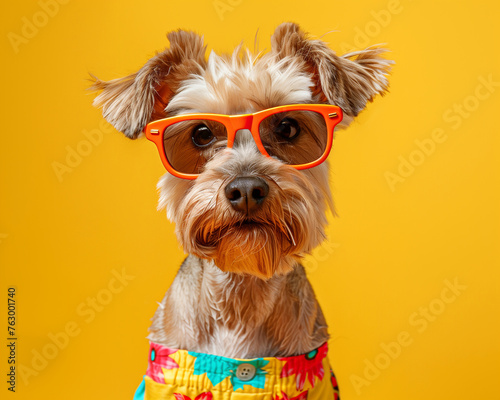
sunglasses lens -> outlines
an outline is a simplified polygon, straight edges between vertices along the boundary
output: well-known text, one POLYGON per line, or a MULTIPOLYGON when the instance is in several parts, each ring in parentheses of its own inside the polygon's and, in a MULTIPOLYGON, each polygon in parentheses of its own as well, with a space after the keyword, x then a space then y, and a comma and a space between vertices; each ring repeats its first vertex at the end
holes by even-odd
POLYGON ((167 126, 163 133, 163 137, 165 153, 167 159, 170 164, 176 171, 187 174, 199 174, 202 170, 207 161, 211 158, 216 151, 227 146, 227 131, 225 127, 221 122, 204 119, 194 119, 180 122, 167 126))
POLYGON ((269 155, 275 157, 288 164, 293 165, 297 165, 304 164, 316 161, 322 157, 326 150, 328 141, 328 130, 324 117, 318 112, 306 110, 294 110, 273 114, 261 121, 259 128, 259 132, 262 143, 269 155))

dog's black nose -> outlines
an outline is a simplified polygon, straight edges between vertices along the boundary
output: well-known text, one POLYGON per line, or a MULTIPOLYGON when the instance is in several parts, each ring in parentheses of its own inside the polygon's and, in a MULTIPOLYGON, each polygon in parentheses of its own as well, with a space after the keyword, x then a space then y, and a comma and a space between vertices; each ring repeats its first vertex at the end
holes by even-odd
POLYGON ((269 192, 269 187, 263 179, 258 177, 239 177, 230 182, 225 189, 225 193, 227 198, 235 210, 246 214, 250 214, 258 209, 264 201, 269 192))

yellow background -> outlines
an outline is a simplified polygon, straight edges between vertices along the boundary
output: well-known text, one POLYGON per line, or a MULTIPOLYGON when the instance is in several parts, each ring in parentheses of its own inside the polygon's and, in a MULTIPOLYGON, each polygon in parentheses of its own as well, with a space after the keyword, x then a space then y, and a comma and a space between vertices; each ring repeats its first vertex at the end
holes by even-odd
POLYGON ((0 269, 1 293, 0 397, 23 399, 130 399, 145 370, 148 344, 145 338, 150 319, 184 256, 164 215, 156 211, 156 182, 164 172, 154 145, 143 139, 132 142, 102 123, 101 112, 91 107, 92 95, 85 92, 89 71, 106 80, 136 71, 150 56, 167 45, 165 33, 180 27, 203 33, 210 50, 231 51, 242 39, 252 48, 257 28, 260 48, 269 48, 269 37, 280 22, 294 20, 316 37, 321 35, 338 52, 367 44, 386 43, 395 62, 389 94, 370 105, 349 130, 339 134, 332 156, 332 184, 339 218, 330 217, 328 242, 306 261, 306 267, 331 328, 331 360, 339 380, 343 399, 499 399, 500 346, 499 311, 499 155, 500 57, 498 49, 500 6, 494 1, 369 0, 361 1, 144 1, 140 2, 73 0, 47 15, 40 2, 11 2, 2 13, 2 128, 0 152, 0 269), (7 392, 6 301, 8 284, 17 286, 18 365, 26 366, 24 378, 18 374, 15 394, 7 392), (103 140, 88 147, 84 131, 100 130, 103 140), (22 43, 12 44, 33 20, 39 25, 22 43), (53 166, 73 163, 59 178, 53 166), (416 141, 428 144, 428 155, 423 155, 416 141), (128 277, 121 283, 113 277, 124 270, 128 277), (68 157, 75 150, 85 153, 80 159, 68 157), (456 284, 455 295, 446 285, 456 284), (497 84, 484 86, 488 78, 497 84))

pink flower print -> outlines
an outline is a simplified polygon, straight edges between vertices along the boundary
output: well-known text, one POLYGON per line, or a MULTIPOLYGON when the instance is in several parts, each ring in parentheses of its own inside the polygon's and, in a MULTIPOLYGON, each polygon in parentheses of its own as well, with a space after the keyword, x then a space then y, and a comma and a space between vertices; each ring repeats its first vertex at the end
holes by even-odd
MULTIPOLYGON (((213 398, 213 396, 211 392, 204 392, 196 396, 195 400, 212 400, 213 398)), ((191 398, 185 395, 178 393, 174 393, 176 400, 191 400, 191 398)))
POLYGON ((274 400, 307 400, 308 392, 307 390, 298 395, 298 396, 290 398, 286 393, 282 391, 282 393, 283 397, 279 398, 277 394, 277 397, 276 395, 274 400))
POLYGON ((281 377, 287 377, 292 375, 296 375, 296 384, 297 390, 302 391, 307 377, 307 379, 313 388, 314 386, 316 377, 322 380, 324 376, 324 370, 322 360, 326 357, 328 348, 326 343, 319 348, 304 355, 289 357, 279 359, 286 361, 286 362, 281 372, 281 377))
POLYGON ((148 367, 146 374, 148 376, 156 382, 161 383, 165 383, 163 372, 162 368, 169 369, 179 368, 179 365, 169 356, 177 351, 151 342, 150 351, 148 367))

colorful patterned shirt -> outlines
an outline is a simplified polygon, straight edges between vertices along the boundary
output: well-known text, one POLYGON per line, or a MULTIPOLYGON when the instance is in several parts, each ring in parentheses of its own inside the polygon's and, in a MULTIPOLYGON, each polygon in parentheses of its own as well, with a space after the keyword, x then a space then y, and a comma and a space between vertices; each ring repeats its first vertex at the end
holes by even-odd
POLYGON ((280 400, 339 400, 339 392, 336 379, 331 369, 327 356, 328 348, 327 343, 307 354, 282 358, 269 357, 250 359, 235 359, 183 350, 175 350, 151 342, 148 368, 143 380, 135 394, 134 400, 280 400))

